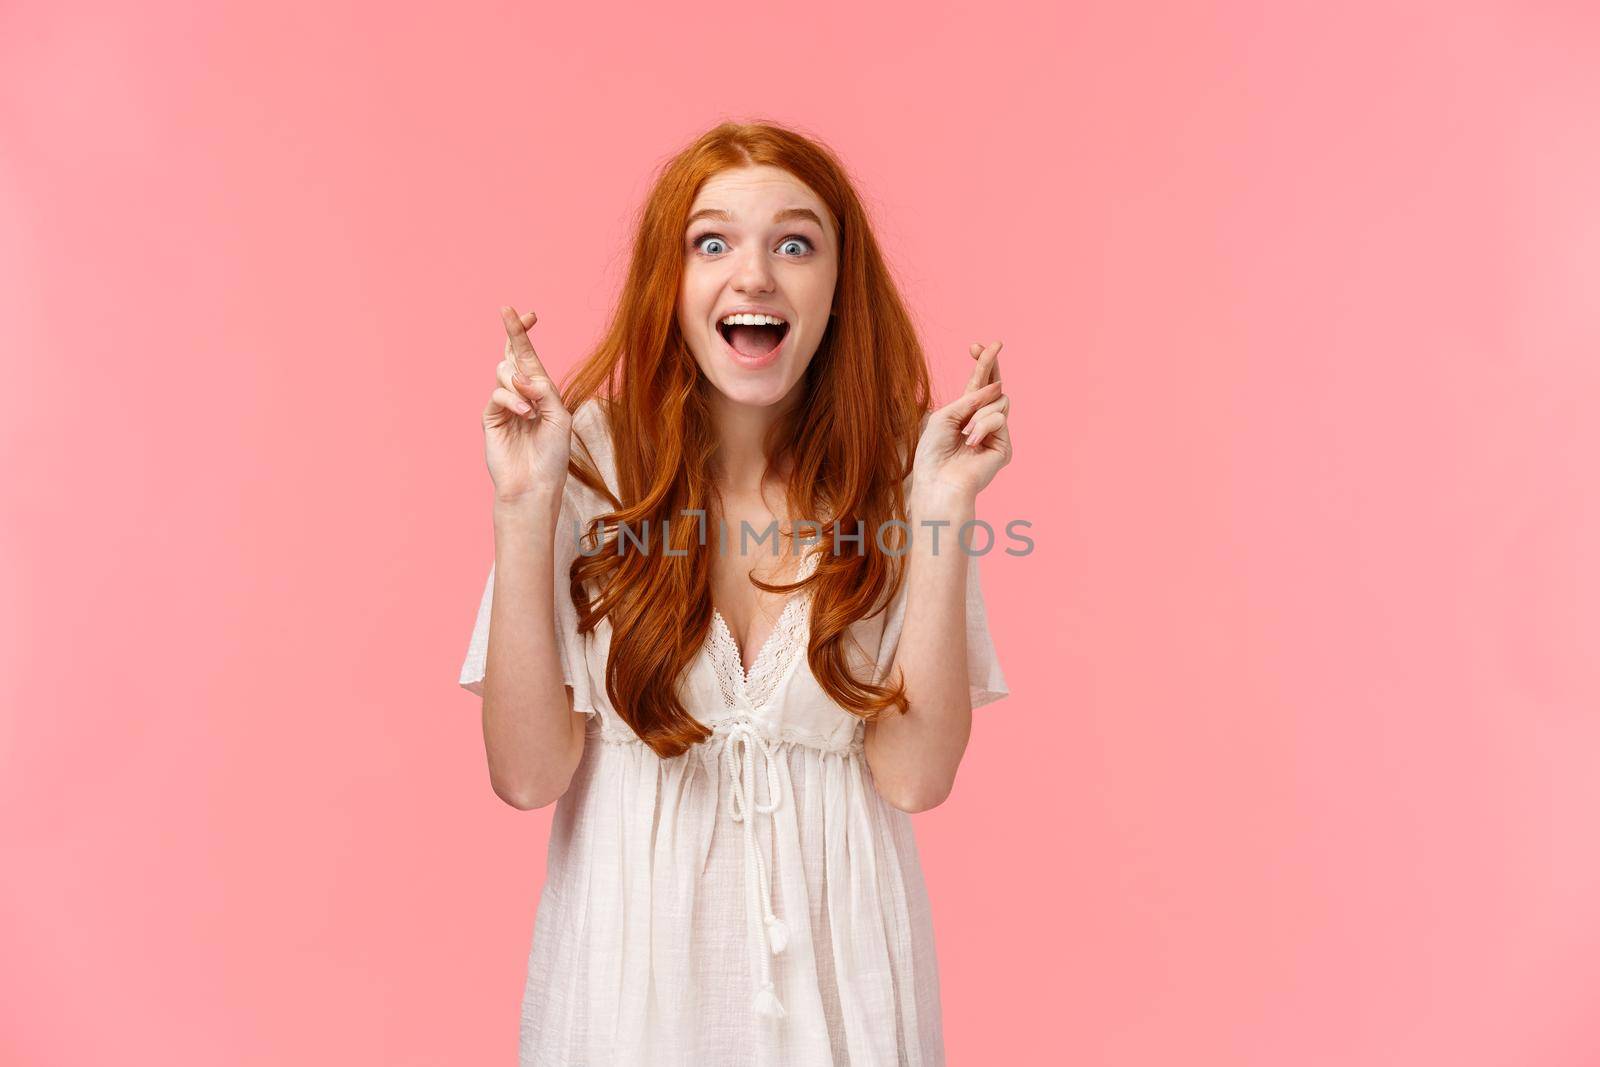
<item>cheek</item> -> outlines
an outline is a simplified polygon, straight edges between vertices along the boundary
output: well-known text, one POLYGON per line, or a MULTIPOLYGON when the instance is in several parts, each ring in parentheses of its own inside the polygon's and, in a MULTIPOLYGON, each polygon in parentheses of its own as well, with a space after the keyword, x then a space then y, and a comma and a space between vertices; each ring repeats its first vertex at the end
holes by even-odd
POLYGON ((686 322, 703 323, 711 312, 714 289, 706 285, 703 280, 686 273, 683 283, 680 288, 678 304, 680 318, 686 322))
POLYGON ((825 313, 831 306, 837 279, 835 271, 820 271, 813 274, 807 295, 814 310, 820 308, 825 313))

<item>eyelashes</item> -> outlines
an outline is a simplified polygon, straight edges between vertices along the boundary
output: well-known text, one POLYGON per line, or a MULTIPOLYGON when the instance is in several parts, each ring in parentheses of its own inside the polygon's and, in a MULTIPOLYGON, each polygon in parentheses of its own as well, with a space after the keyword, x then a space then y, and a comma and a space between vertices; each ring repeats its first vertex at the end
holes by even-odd
MULTIPOLYGON (((703 255, 716 255, 704 252, 700 245, 709 240, 716 240, 721 242, 725 245, 728 243, 724 237, 717 233, 705 233, 691 240, 691 248, 703 255)), ((779 247, 794 242, 799 242, 805 245, 806 251, 790 258, 797 258, 815 251, 815 247, 810 238, 797 234, 792 234, 787 236, 780 242, 779 247)))

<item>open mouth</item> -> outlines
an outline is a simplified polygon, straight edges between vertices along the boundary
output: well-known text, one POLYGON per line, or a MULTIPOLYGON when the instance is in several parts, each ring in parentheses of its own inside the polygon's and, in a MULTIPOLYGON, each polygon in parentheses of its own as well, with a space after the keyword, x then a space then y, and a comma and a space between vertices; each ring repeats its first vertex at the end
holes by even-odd
POLYGON ((773 325, 754 325, 717 323, 717 330, 732 350, 746 360, 759 361, 771 356, 782 343, 790 328, 789 324, 773 325))

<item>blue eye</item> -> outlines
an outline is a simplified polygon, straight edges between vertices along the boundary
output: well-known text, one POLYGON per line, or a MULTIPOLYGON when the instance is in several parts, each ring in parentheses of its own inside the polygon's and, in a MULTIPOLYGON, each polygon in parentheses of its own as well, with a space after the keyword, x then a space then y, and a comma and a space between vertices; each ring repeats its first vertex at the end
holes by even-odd
MULTIPOLYGON (((700 236, 693 241, 693 247, 704 254, 711 255, 720 254, 720 250, 706 248, 706 242, 714 242, 725 250, 726 242, 721 235, 713 233, 700 236)), ((780 244, 780 248, 786 247, 792 244, 798 244, 802 246, 802 250, 790 254, 788 258, 798 258, 814 250, 811 242, 808 238, 798 235, 790 235, 780 244)))

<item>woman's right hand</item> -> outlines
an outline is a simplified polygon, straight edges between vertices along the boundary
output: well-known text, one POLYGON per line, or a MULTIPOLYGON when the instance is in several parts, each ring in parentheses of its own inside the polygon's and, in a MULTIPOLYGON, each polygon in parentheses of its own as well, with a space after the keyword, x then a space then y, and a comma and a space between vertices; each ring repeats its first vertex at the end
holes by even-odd
POLYGON ((497 385, 483 413, 486 458, 498 501, 512 503, 540 493, 551 493, 559 501, 568 475, 572 419, 564 407, 558 389, 541 365, 526 332, 538 319, 533 311, 521 316, 511 307, 502 307, 501 316, 507 335, 504 357, 496 369, 497 385))

